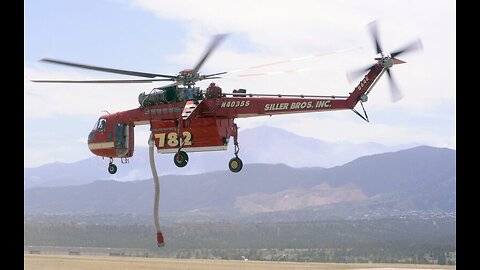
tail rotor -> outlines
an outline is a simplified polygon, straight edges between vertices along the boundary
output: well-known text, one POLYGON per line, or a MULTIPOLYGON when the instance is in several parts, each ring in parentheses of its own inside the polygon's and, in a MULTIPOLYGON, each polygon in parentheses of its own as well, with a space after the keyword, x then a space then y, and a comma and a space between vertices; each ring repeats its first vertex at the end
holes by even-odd
POLYGON ((377 21, 373 21, 367 25, 377 54, 381 56, 374 59, 377 60, 377 63, 357 70, 351 71, 347 73, 347 78, 349 82, 351 82, 357 79, 361 76, 364 75, 378 64, 380 64, 386 71, 390 87, 390 91, 393 103, 400 100, 403 96, 394 78, 390 69, 394 65, 406 63, 406 62, 397 58, 396 57, 405 53, 411 52, 424 49, 422 43, 420 39, 417 39, 411 42, 397 50, 389 54, 385 54, 380 42, 379 34, 378 29, 378 25, 377 21))

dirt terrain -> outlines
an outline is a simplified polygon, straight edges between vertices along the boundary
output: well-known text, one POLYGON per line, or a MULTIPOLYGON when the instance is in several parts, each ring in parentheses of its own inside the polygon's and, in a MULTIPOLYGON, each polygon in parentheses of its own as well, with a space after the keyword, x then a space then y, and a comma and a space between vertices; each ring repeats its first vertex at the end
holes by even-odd
POLYGON ((38 255, 24 254, 24 270, 55 270, 59 269, 80 270, 100 270, 113 269, 117 270, 138 269, 148 270, 153 269, 180 270, 178 269, 201 270, 235 270, 233 269, 256 270, 293 269, 297 270, 324 269, 340 270, 354 269, 358 270, 369 269, 381 270, 412 269, 426 269, 430 270, 445 269, 456 269, 456 266, 422 265, 390 264, 346 264, 324 263, 273 262, 269 261, 240 261, 218 260, 182 259, 147 258, 129 257, 80 256, 38 255))

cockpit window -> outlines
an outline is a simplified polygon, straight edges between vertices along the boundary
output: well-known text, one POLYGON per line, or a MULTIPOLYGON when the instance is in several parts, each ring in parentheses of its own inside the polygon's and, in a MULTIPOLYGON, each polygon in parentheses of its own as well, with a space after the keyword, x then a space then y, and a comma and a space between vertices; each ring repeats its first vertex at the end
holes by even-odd
POLYGON ((105 129, 106 123, 106 119, 101 119, 103 118, 99 119, 94 128, 94 130, 101 132, 103 132, 105 129))

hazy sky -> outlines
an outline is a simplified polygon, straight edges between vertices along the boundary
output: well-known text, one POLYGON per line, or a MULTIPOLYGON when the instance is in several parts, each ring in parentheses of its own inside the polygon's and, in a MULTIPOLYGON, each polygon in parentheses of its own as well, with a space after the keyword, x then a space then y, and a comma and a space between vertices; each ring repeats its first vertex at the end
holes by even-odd
MULTIPOLYGON (((138 107, 137 94, 165 84, 33 84, 30 79, 114 79, 131 77, 59 66, 38 62, 42 58, 47 57, 94 65, 171 75, 196 64, 214 34, 231 33, 203 66, 201 72, 206 74, 227 71, 234 71, 257 65, 326 52, 337 52, 321 57, 271 66, 254 70, 258 72, 273 72, 294 70, 298 72, 255 77, 238 77, 242 72, 232 72, 223 79, 215 81, 227 92, 241 87, 252 93, 268 93, 336 95, 347 95, 357 85, 348 83, 345 72, 374 63, 375 52, 366 25, 373 20, 378 20, 382 45, 386 52, 393 51, 418 37, 422 39, 424 51, 405 54, 399 57, 408 63, 393 67, 393 74, 404 96, 400 102, 390 103, 388 80, 384 76, 372 91, 365 105, 371 121, 367 123, 350 111, 305 114, 252 118, 236 120, 241 130, 262 125, 279 127, 300 135, 330 141, 375 142, 390 145, 409 143, 455 148, 456 58, 456 1, 321 1, 315 0, 293 1, 287 0, 241 1, 225 0, 211 1, 85 0, 81 1, 47 0, 39 1, 25 0, 24 124, 25 167, 33 167, 52 162, 72 162, 92 156, 87 146, 87 135, 104 109, 114 112, 138 107)), ((136 127, 136 145, 147 145, 148 127, 136 127)), ((210 82, 204 81, 196 84, 205 87, 210 82)))

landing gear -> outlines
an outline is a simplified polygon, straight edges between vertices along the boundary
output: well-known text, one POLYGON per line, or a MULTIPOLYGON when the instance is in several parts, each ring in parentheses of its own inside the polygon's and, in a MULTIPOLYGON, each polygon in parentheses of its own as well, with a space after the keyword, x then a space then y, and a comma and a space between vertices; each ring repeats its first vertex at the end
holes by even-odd
POLYGON ((111 174, 115 174, 117 171, 117 167, 114 163, 113 165, 113 158, 110 158, 110 160, 108 168, 108 172, 111 174))
POLYGON ((243 167, 243 163, 241 159, 237 157, 233 157, 229 162, 229 167, 230 171, 234 172, 235 173, 240 172, 243 167))
POLYGON ((108 172, 111 174, 115 174, 117 171, 117 166, 114 164, 109 164, 108 168, 108 172))
POLYGON ((188 161, 188 156, 186 152, 182 151, 178 151, 174 156, 174 162, 177 167, 183 167, 187 165, 188 161))
POLYGON ((228 164, 229 166, 230 171, 234 172, 235 173, 240 172, 243 167, 243 163, 241 159, 238 156, 239 149, 238 142, 238 128, 236 124, 234 124, 233 127, 234 147, 235 151, 234 153, 235 157, 230 160, 228 164))

